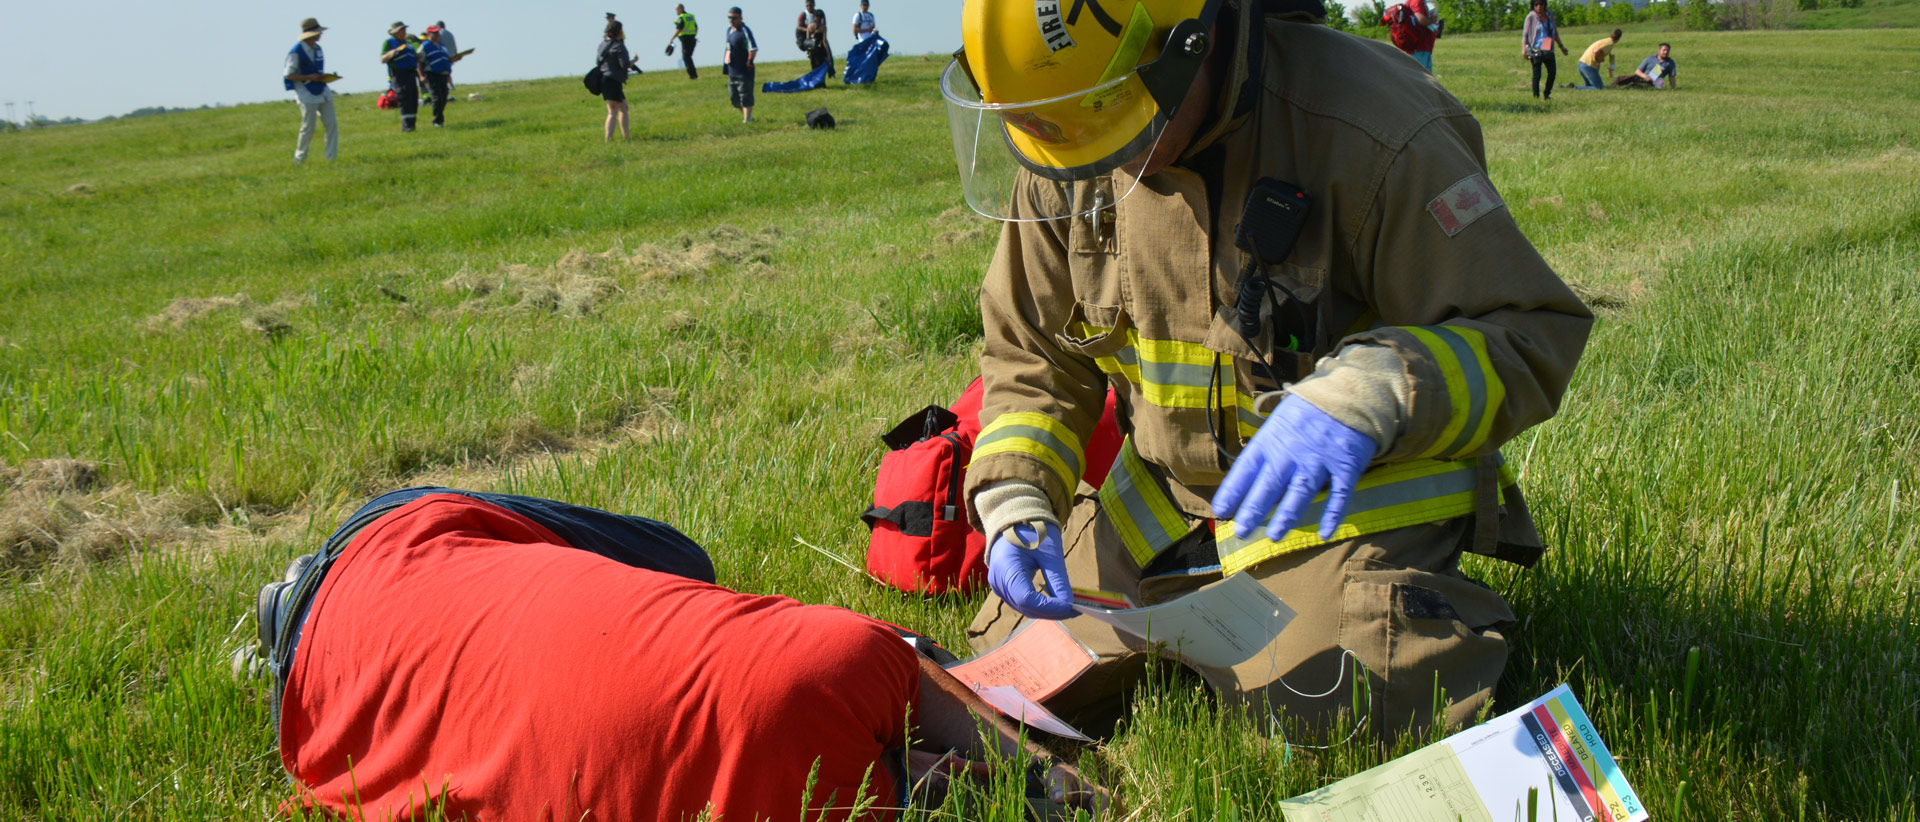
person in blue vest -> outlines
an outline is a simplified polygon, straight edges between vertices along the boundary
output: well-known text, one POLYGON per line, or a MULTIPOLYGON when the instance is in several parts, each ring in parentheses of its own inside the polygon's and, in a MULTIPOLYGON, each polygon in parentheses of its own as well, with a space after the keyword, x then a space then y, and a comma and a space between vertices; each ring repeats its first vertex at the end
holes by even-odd
POLYGON ((441 44, 441 30, 436 25, 426 28, 425 41, 421 44, 418 56, 422 64, 420 74, 426 83, 432 98, 432 124, 435 128, 444 126, 444 111, 450 95, 450 74, 452 63, 451 55, 441 44))
POLYGON ((418 57, 407 40, 407 25, 396 20, 389 28, 389 37, 383 43, 380 60, 387 65, 391 81, 400 105, 401 113, 401 131, 408 132, 414 131, 419 99, 418 78, 418 57))
POLYGON ((326 131, 325 158, 330 161, 337 159, 339 137, 333 100, 335 94, 328 84, 324 67, 324 54, 318 43, 325 29, 315 18, 307 18, 301 22, 302 35, 286 57, 284 80, 286 89, 294 92, 303 117, 293 158, 296 163, 304 162, 317 124, 323 123, 326 131))

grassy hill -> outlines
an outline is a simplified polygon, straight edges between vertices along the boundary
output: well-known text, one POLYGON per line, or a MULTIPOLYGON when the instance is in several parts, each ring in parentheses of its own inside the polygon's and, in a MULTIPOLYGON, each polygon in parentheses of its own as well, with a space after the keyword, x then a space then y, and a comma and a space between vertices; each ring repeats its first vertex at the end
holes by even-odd
MULTIPOLYGON (((0 614, 0 818, 198 819, 270 816, 285 793, 261 684, 230 679, 226 653, 250 640, 252 593, 372 492, 419 480, 552 497, 670 520, 712 550, 724 585, 852 608, 925 630, 955 648, 976 602, 908 598, 877 587, 798 539, 857 564, 879 433, 912 409, 951 399, 971 375, 980 329, 973 296, 996 231, 962 208, 931 58, 895 57, 875 87, 762 96, 756 125, 738 124, 718 75, 645 74, 630 85, 635 139, 601 143, 602 106, 570 79, 461 88, 445 129, 406 134, 365 95, 341 98, 342 160, 293 166, 294 106, 260 105, 0 135, 0 614), (805 130, 801 113, 824 104, 840 121, 835 132, 805 130)), ((1920 743, 1915 577, 1920 539, 1920 168, 1918 31, 1682 33, 1629 32, 1620 54, 1630 67, 1660 39, 1672 41, 1682 83, 1678 92, 1563 92, 1537 103, 1508 34, 1444 39, 1435 57, 1441 79, 1484 123, 1493 179, 1529 236, 1602 315, 1560 417, 1507 446, 1554 549, 1538 569, 1474 566, 1523 616, 1502 698, 1519 701, 1570 681, 1658 819, 1914 819, 1920 743)), ((1178 688, 1150 693, 1121 737, 1092 753, 1139 819, 1278 818, 1277 802, 1384 759, 1369 747, 1290 748, 1214 711, 1201 693, 1178 688)), ((762 78, 798 76, 799 64, 778 64, 762 78)))

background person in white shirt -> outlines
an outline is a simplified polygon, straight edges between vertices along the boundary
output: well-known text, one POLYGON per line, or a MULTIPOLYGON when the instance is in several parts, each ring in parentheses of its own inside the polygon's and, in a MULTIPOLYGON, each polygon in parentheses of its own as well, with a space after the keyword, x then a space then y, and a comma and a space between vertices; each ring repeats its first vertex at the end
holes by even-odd
POLYGON ((287 54, 284 77, 286 88, 293 91, 302 113, 302 125, 298 135, 294 159, 296 163, 304 163, 317 122, 323 124, 326 131, 325 158, 330 161, 337 159, 338 133, 333 99, 336 95, 325 79, 324 54, 318 43, 324 28, 313 18, 307 18, 301 23, 302 33, 299 41, 287 54))
POLYGON ((852 25, 852 30, 856 43, 861 42, 875 35, 877 30, 874 16, 868 9, 870 4, 865 0, 860 3, 860 11, 853 16, 852 25))

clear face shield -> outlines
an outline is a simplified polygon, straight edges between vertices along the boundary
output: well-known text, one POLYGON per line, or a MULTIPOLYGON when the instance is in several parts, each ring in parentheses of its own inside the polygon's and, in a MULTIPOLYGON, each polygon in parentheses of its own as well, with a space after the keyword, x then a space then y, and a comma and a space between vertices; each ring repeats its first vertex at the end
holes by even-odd
POLYGON ((980 214, 1000 221, 1027 222, 1076 217, 1118 204, 1138 185, 1138 173, 1152 155, 1197 74, 1208 47, 1205 22, 1187 20, 1174 27, 1159 58, 1091 88, 1047 99, 1015 103, 987 103, 968 68, 964 52, 957 55, 942 74, 941 85, 966 203, 980 214))
POLYGON ((1078 216, 1115 205, 1138 183, 1136 175, 1112 173, 1131 163, 1137 172, 1164 131, 1167 119, 1149 105, 1145 125, 1133 124, 1137 136, 1105 152, 1095 147, 1129 123, 1102 120, 1090 111, 1100 99, 1139 95, 1137 76, 1131 74, 1088 90, 1036 102, 1013 104, 985 104, 957 58, 942 75, 941 83, 964 196, 969 206, 985 216, 1003 221, 1026 222, 1078 216))

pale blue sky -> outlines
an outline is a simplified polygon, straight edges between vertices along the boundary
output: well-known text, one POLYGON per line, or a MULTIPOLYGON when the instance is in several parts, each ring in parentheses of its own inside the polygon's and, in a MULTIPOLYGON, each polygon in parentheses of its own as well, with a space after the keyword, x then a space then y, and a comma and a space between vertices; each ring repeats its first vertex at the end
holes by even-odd
MULTIPOLYGON (((0 103, 14 101, 15 120, 25 120, 30 99, 37 114, 55 119, 71 116, 90 119, 149 106, 185 107, 292 99, 280 82, 285 54, 298 38, 300 20, 312 15, 329 28, 322 40, 329 70, 345 77, 335 88, 349 93, 384 89, 384 67, 375 59, 389 23, 401 19, 417 33, 436 20, 445 20, 462 49, 477 49, 455 72, 456 82, 468 83, 578 75, 591 66, 607 10, 626 24, 629 45, 647 71, 673 69, 680 59, 662 54, 672 30, 673 2, 620 0, 533 2, 502 0, 345 0, 303 3, 209 0, 168 3, 145 0, 0 0, 0 103)), ((717 66, 727 6, 739 4, 762 46, 761 60, 803 60, 791 39, 792 22, 803 6, 801 0, 692 0, 686 4, 703 29, 695 63, 717 66)), ((952 52, 957 48, 961 0, 871 0, 878 26, 896 55, 952 52)), ((858 0, 815 0, 829 16, 831 42, 842 57, 852 40, 848 28, 858 0)))

